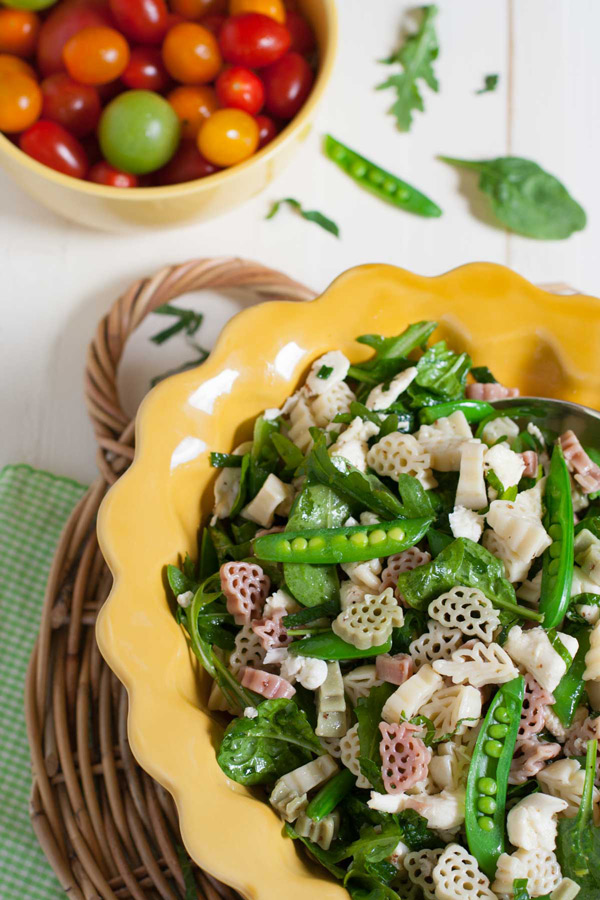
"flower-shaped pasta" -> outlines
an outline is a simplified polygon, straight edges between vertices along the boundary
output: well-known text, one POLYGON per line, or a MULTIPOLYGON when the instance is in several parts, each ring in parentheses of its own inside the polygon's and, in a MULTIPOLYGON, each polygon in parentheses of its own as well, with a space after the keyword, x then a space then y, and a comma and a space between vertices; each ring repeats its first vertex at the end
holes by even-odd
POLYGON ((418 479, 424 488, 429 489, 435 487, 437 483, 433 477, 430 466, 431 462, 430 455, 421 448, 418 441, 414 436, 397 432, 392 432, 373 445, 367 454, 367 464, 380 475, 387 476, 398 482, 400 474, 408 474, 418 479))
POLYGON ((409 644, 409 652, 416 668, 439 659, 450 659, 454 651, 462 644, 463 636, 459 630, 444 627, 435 622, 430 620, 427 624, 429 630, 409 644))
POLYGON ((341 737, 321 737, 320 742, 325 752, 335 759, 341 759, 341 737))
POLYGON ((354 394, 345 382, 338 382, 330 387, 326 392, 315 397, 311 402, 310 407, 316 423, 317 427, 324 427, 330 423, 337 415, 349 413, 351 403, 356 399, 354 394))
POLYGON ((403 573, 414 569, 431 561, 431 555, 426 551, 421 550, 416 546, 388 557, 386 566, 381 574, 382 587, 384 589, 388 587, 396 588, 398 576, 403 573))
POLYGON ((513 894, 513 883, 515 879, 526 879, 529 894, 533 897, 539 897, 548 894, 556 888, 560 882, 562 877, 558 860, 553 852, 539 848, 534 850, 528 850, 520 849, 510 855, 504 853, 498 858, 496 876, 492 886, 494 891, 499 894, 513 894))
POLYGON ((439 849, 428 849, 409 852, 404 858, 404 866, 411 882, 422 889, 424 897, 428 900, 436 900, 435 893, 435 887, 432 875, 434 869, 443 851, 440 847, 439 849))
POLYGON ((525 690, 518 736, 522 738, 528 738, 540 732, 544 727, 547 705, 555 703, 554 696, 540 686, 529 672, 525 676, 525 690))
POLYGON ((476 859, 461 846, 455 843, 446 845, 433 871, 432 877, 435 888, 435 900, 497 900, 489 885, 489 880, 479 868, 476 859))
POLYGON ((426 777, 429 763, 431 759, 431 751, 415 733, 419 731, 419 727, 405 722, 398 724, 389 724, 385 722, 380 722, 379 727, 382 737, 379 747, 382 761, 381 769, 384 786, 387 793, 392 794, 397 794, 407 790, 415 785, 426 777))
POLYGON ((353 603, 339 614, 332 624, 333 632, 359 649, 365 649, 383 644, 389 637, 394 626, 401 626, 403 622, 403 613, 393 595, 392 588, 387 588, 381 594, 375 595, 367 594, 362 602, 353 603))
POLYGON ((542 742, 535 736, 528 739, 517 741, 508 779, 510 784, 520 784, 537 775, 544 769, 547 761, 557 756, 561 750, 560 745, 550 742, 542 742))
POLYGON ((567 740, 563 749, 566 756, 584 756, 586 752, 588 740, 600 740, 600 717, 593 718, 588 715, 583 721, 579 720, 575 722, 569 730, 567 740))
POLYGON ((256 620, 251 623, 251 627, 259 639, 265 651, 287 647, 291 642, 291 638, 287 633, 286 629, 282 621, 285 614, 283 611, 277 613, 271 618, 256 620))
POLYGON ((227 611, 233 615, 236 625, 248 625, 252 619, 258 618, 270 590, 270 579, 258 564, 245 562, 233 561, 222 564, 220 571, 221 589, 226 598, 227 611))
POLYGON ((245 687, 263 696, 268 699, 285 698, 290 698, 296 693, 295 689, 289 682, 277 675, 258 669, 246 667, 242 671, 241 684, 245 687))
POLYGON ((368 696, 372 688, 382 684, 383 680, 378 677, 375 663, 359 666, 349 672, 343 676, 344 690, 354 707, 359 698, 368 696))
POLYGON ((471 686, 452 685, 438 690, 430 700, 420 708, 419 712, 433 721, 437 738, 447 733, 462 734, 469 727, 475 727, 481 715, 482 701, 480 691, 471 686))
POLYGON ((422 425, 417 434, 417 438, 421 447, 430 454, 431 464, 433 468, 439 471, 459 471, 462 445, 465 441, 473 439, 471 429, 462 411, 456 411, 448 417, 441 417, 431 425, 422 425))
POLYGON ((428 608, 429 616, 447 628, 457 628, 469 638, 477 638, 488 643, 492 640, 494 632, 500 623, 498 614, 491 601, 478 589, 459 585, 444 593, 431 602, 428 608))
POLYGON ((433 668, 440 674, 447 677, 451 677, 454 684, 466 682, 477 688, 487 684, 501 684, 512 680, 518 673, 511 659, 503 648, 497 643, 486 644, 480 641, 474 641, 452 652, 450 660, 439 659, 433 663, 433 668))
POLYGON ((332 842, 337 835, 339 829, 340 817, 339 811, 335 810, 317 822, 303 814, 298 818, 294 824, 294 829, 299 836, 305 837, 322 848, 324 850, 328 850, 332 842))
POLYGON ((414 668, 413 661, 410 655, 402 653, 391 656, 388 654, 381 654, 376 657, 376 669, 377 675, 381 682, 386 682, 397 685, 401 685, 414 674, 414 668))
POLYGON ((258 668, 263 662, 265 655, 265 651, 259 638, 255 633, 250 625, 244 625, 237 634, 235 638, 235 647, 231 654, 229 661, 229 667, 233 673, 237 673, 243 666, 258 668))
MULTIPOLYGON (((569 805, 565 811, 565 817, 572 817, 576 815, 582 798, 585 776, 585 771, 579 764, 577 760, 571 759, 561 759, 537 771, 537 779, 543 791, 566 801, 569 805)), ((593 804, 597 802, 599 791, 594 787, 593 796, 593 804)), ((559 745, 549 744, 547 746, 560 748, 559 745)))
POLYGON ((341 758, 342 763, 355 775, 357 788, 370 788, 371 784, 361 771, 359 762, 360 750, 360 744, 358 734, 358 724, 354 724, 340 740, 341 758))

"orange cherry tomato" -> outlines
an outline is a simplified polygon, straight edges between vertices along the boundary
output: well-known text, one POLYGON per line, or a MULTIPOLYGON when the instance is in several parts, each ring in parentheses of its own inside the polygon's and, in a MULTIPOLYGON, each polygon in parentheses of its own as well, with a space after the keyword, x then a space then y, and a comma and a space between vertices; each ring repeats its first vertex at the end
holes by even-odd
POLYGON ((113 81, 123 73, 129 63, 130 51, 126 39, 115 29, 101 26, 84 28, 71 37, 66 43, 63 50, 63 60, 70 76, 75 80, 84 84, 99 85, 113 81))
POLYGON ((0 9, 0 52, 13 54, 24 57, 31 56, 35 49, 40 27, 39 17, 33 12, 16 9, 0 9))
POLYGON ((17 133, 26 130, 39 118, 42 107, 42 93, 36 81, 27 75, 18 72, 14 72, 0 78, 0 131, 11 133, 17 133))
POLYGON ((207 14, 227 14, 228 0, 171 0, 170 6, 174 12, 182 16, 186 19, 196 20, 207 14))
POLYGON ((175 26, 168 31, 162 46, 163 60, 168 71, 173 78, 185 84, 204 84, 213 80, 221 69, 222 61, 220 50, 215 36, 207 29, 198 24, 191 22, 185 22, 175 26))
POLYGON ((259 127, 255 119, 246 112, 236 109, 222 109, 215 112, 203 124, 198 135, 197 145, 200 152, 208 161, 219 167, 228 167, 241 162, 248 158, 256 151, 259 141, 259 127))
POLYGON ((36 74, 33 67, 20 58, 16 56, 8 54, 0 54, 0 80, 6 76, 13 73, 19 73, 30 77, 36 81, 36 74))
POLYGON ((181 123, 181 134, 183 139, 196 139, 201 125, 219 108, 215 90, 208 86, 181 86, 176 88, 168 95, 167 99, 175 111, 181 123))
POLYGON ((230 0, 229 9, 230 15, 233 16, 251 12, 262 14, 274 19, 281 24, 285 24, 286 15, 286 11, 282 0, 230 0))

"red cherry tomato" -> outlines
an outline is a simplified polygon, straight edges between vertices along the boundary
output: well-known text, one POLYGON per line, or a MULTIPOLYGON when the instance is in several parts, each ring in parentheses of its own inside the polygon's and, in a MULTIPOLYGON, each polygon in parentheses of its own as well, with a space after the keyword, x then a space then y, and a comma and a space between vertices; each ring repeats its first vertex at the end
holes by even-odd
POLYGON ((169 76, 164 66, 160 49, 153 47, 137 47, 132 49, 129 64, 120 78, 128 88, 161 92, 166 89, 170 81, 169 76))
POLYGON ((316 40, 312 28, 306 19, 298 13, 293 11, 288 11, 286 15, 285 25, 290 34, 291 40, 290 50, 296 51, 302 55, 306 55, 314 50, 316 46, 316 40))
POLYGON ((278 131, 276 124, 270 117, 263 115, 256 116, 256 121, 259 127, 259 140, 258 149, 262 149, 267 144, 277 135, 278 131))
POLYGON ((34 51, 40 27, 39 17, 33 12, 17 9, 0 9, 0 52, 12 54, 23 57, 31 56, 34 51))
POLYGON ((120 188, 130 188, 138 186, 138 179, 135 175, 121 171, 112 166, 104 160, 95 164, 90 170, 87 179, 95 183, 120 188))
POLYGON ((39 120, 20 136, 19 145, 23 151, 41 163, 64 174, 77 178, 84 178, 88 169, 88 160, 84 149, 80 142, 68 132, 59 124, 46 120, 39 120))
POLYGON ((226 20, 226 16, 214 14, 212 15, 207 15, 201 18, 199 22, 202 26, 208 30, 218 39, 220 34, 221 29, 226 20))
POLYGON ((109 0, 110 8, 117 26, 129 39, 145 44, 159 44, 165 35, 168 25, 168 11, 164 0, 109 0))
POLYGON ((204 158, 198 150, 195 141, 183 141, 175 155, 170 162, 156 173, 159 185, 170 185, 199 179, 219 171, 217 167, 204 158))
POLYGON ((92 133, 97 126, 101 111, 100 98, 96 89, 92 86, 80 84, 72 79, 66 74, 58 73, 44 80, 41 85, 43 98, 42 117, 55 122, 61 125, 76 137, 80 138, 92 133))
POLYGON ((290 35, 285 27, 268 16, 256 13, 249 13, 227 19, 220 31, 219 40, 223 57, 227 62, 252 68, 259 68, 272 64, 286 53, 290 44, 290 35))
POLYGON ((291 119, 300 109, 310 92, 314 78, 312 70, 304 58, 295 52, 290 52, 262 72, 265 90, 266 108, 269 113, 276 117, 284 119, 291 119))
POLYGON ((37 52, 37 61, 41 74, 45 77, 60 71, 65 71, 62 55, 63 47, 71 37, 83 28, 99 26, 108 26, 113 24, 106 0, 65 0, 50 12, 49 16, 43 23, 40 30, 37 52))
POLYGON ((217 79, 215 86, 218 100, 223 107, 242 109, 252 115, 257 115, 264 103, 264 87, 259 77, 250 70, 242 67, 236 66, 222 72, 217 79))
POLYGON ((193 20, 198 20, 203 16, 209 14, 213 14, 225 15, 228 10, 228 0, 171 0, 171 5, 175 13, 181 15, 184 19, 193 20))

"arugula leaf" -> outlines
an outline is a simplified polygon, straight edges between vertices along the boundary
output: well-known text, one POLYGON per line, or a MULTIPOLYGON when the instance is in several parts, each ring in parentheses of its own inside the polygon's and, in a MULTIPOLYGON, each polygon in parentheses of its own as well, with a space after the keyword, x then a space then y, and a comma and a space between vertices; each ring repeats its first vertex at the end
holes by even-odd
POLYGON ((500 76, 497 74, 489 74, 484 77, 484 86, 476 91, 474 92, 478 95, 486 93, 495 91, 498 85, 500 76))
POLYGON ((167 565, 167 578, 170 586, 175 598, 180 594, 190 591, 194 594, 200 585, 193 575, 187 574, 181 569, 173 565, 167 565))
POLYGON ((226 775, 242 785, 264 784, 272 781, 323 753, 321 745, 309 724, 304 712, 289 698, 262 701, 257 707, 258 716, 254 718, 241 717, 233 720, 226 729, 217 755, 218 764, 226 775))
MULTIPOLYGON (((287 204, 297 211, 301 217, 308 221, 315 223, 325 230, 337 237, 340 237, 340 231, 338 226, 335 222, 316 210, 305 210, 299 201, 288 197, 280 200, 273 203, 270 211, 265 218, 272 219, 278 212, 282 204, 287 204)), ((328 376, 319 376, 323 378, 328 376)))
POLYGON ((477 367, 472 367, 471 374, 477 383, 498 383, 497 380, 487 366, 479 366, 477 367))
POLYGON ((385 64, 401 64, 403 72, 391 76, 384 82, 377 86, 378 90, 392 88, 396 91, 396 100, 390 110, 391 114, 395 116, 398 128, 402 131, 410 131, 413 110, 424 111, 424 104, 418 83, 421 79, 436 93, 440 87, 433 69, 433 64, 440 52, 434 22, 438 9, 434 4, 422 7, 423 17, 418 31, 407 39, 403 46, 386 59, 381 61, 385 64))
POLYGON ((574 200, 561 182, 533 161, 517 157, 503 157, 487 160, 466 160, 440 156, 441 160, 455 166, 470 169, 480 174, 479 188, 489 196, 493 212, 501 223, 511 231, 528 237, 546 240, 558 240, 568 238, 572 233, 583 229, 586 224, 586 214, 582 207, 574 200))
POLYGON ((563 876, 571 878, 580 886, 579 900, 597 900, 600 892, 600 829, 594 826, 592 813, 593 787, 596 768, 597 740, 588 741, 587 747, 584 788, 579 809, 576 818, 559 818, 556 852, 563 876))
POLYGON ((151 337, 150 340, 159 345, 163 343, 171 337, 185 329, 186 333, 190 337, 194 335, 200 326, 203 320, 203 314, 190 310, 183 310, 168 303, 160 306, 153 310, 154 314, 175 316, 178 320, 171 326, 151 337))
MULTIPOLYGON (((273 435, 279 431, 279 423, 273 420, 269 420, 260 415, 255 421, 252 447, 250 451, 247 481, 247 485, 250 499, 254 498, 263 485, 269 474, 273 473, 278 462, 279 456, 272 442, 273 435)), ((232 509, 231 518, 238 514, 239 510, 234 513, 232 509)), ((243 461, 242 463, 242 476, 243 474, 243 461)))
POLYGON ((420 518, 435 517, 435 512, 431 498, 419 482, 416 477, 403 473, 398 476, 398 487, 402 502, 403 508, 403 515, 408 518, 420 518))
POLYGON ((471 367, 471 360, 467 353, 457 354, 447 348, 446 341, 440 341, 428 349, 417 363, 417 375, 408 388, 408 393, 411 398, 413 407, 417 408, 434 405, 442 400, 450 401, 463 399, 465 390, 466 375, 471 367))
POLYGON ((294 476, 296 471, 304 461, 304 455, 300 449, 287 437, 279 433, 273 433, 271 437, 272 442, 277 452, 285 466, 279 474, 280 479, 284 481, 290 481, 294 476))
POLYGON ((381 734, 379 730, 379 725, 382 720, 382 709, 387 700, 396 689, 394 685, 386 683, 371 689, 368 696, 359 698, 355 711, 358 722, 358 732, 360 747, 359 763, 361 771, 370 782, 374 789, 382 793, 385 792, 381 774, 381 759, 379 749, 381 734))
POLYGON ((365 344, 375 350, 375 355, 362 363, 350 366, 348 377, 368 384, 375 385, 391 380, 392 377, 413 364, 405 357, 416 348, 424 345, 437 326, 437 322, 427 321, 410 324, 401 334, 394 337, 386 338, 380 335, 370 334, 359 336, 357 342, 365 344))

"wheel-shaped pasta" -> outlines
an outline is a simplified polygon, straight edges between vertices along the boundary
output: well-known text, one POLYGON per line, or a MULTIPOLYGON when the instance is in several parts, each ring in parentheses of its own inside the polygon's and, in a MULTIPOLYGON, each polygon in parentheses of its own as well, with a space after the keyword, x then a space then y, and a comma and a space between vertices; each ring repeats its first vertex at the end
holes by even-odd
POLYGON ((529 672, 525 676, 525 689, 518 734, 518 738, 528 738, 540 732, 544 727, 547 707, 555 702, 554 696, 540 686, 529 672))
POLYGON ((321 428, 329 424, 338 415, 350 413, 350 405, 356 399, 354 394, 345 382, 338 382, 330 387, 327 391, 319 395, 312 400, 310 406, 316 425, 321 428))
POLYGON ((600 620, 593 628, 590 634, 590 645, 585 657, 585 661, 586 667, 583 676, 584 680, 589 681, 600 681, 600 620))
POLYGON ((372 593, 382 590, 379 574, 381 573, 382 565, 380 560, 376 558, 374 559, 361 562, 344 563, 340 566, 352 583, 372 593))
POLYGON ((452 678, 454 684, 466 682, 474 687, 479 688, 487 684, 503 684, 513 679, 518 673, 510 657, 500 645, 494 642, 487 644, 480 641, 474 641, 461 647, 453 652, 449 660, 440 659, 433 662, 433 668, 441 675, 452 678))
POLYGON ((340 818, 339 811, 335 810, 317 822, 303 814, 298 818, 294 824, 294 829, 297 834, 308 839, 319 846, 324 850, 328 850, 337 834, 339 830, 340 818))
POLYGON ((265 656, 265 651, 259 638, 252 629, 250 625, 245 625, 240 629, 235 638, 235 647, 231 654, 229 661, 229 667, 235 675, 244 666, 258 668, 262 664, 265 656))
POLYGON ((549 760, 557 756, 561 751, 560 745, 550 742, 542 742, 536 736, 523 740, 517 740, 508 778, 509 784, 521 784, 545 770, 546 764, 549 760))
POLYGON ((353 603, 339 614, 332 624, 332 629, 338 636, 362 650, 383 644, 389 637, 394 626, 401 626, 403 622, 403 613, 394 596, 391 588, 386 588, 381 594, 375 595, 367 594, 362 602, 353 603))
POLYGON ((428 849, 409 852, 404 858, 404 866, 411 882, 417 886, 420 887, 426 900, 436 900, 435 893, 435 887, 432 875, 434 869, 443 851, 440 847, 439 849, 428 849))
POLYGON ((382 684, 383 680, 378 677, 376 666, 375 664, 369 664, 356 667, 344 675, 343 680, 345 692, 354 707, 359 699, 368 696, 372 688, 382 684))
POLYGON ((499 894, 514 894, 513 884, 516 879, 526 879, 528 891, 531 897, 538 897, 548 894, 556 888, 562 879, 562 875, 558 861, 554 852, 538 848, 534 850, 528 850, 520 849, 510 855, 504 853, 498 858, 496 876, 492 886, 493 890, 499 894))
POLYGON ((552 542, 539 518, 535 516, 524 514, 513 501, 493 500, 486 518, 488 523, 493 530, 506 544, 509 550, 513 552, 519 558, 525 560, 531 560, 541 555, 552 542))
POLYGON ((399 574, 412 570, 431 561, 431 555, 426 551, 421 550, 416 546, 387 558, 386 566, 381 574, 382 588, 384 589, 388 587, 396 588, 399 574))
POLYGON ((446 845, 433 870, 432 877, 435 888, 435 900, 498 900, 490 888, 489 878, 479 869, 476 859, 457 843, 446 845))
POLYGON ((372 786, 361 770, 359 761, 360 753, 360 744, 358 734, 358 724, 354 724, 340 740, 341 758, 342 763, 349 769, 356 778, 356 787, 367 789, 372 786))
POLYGON ((431 699, 420 708, 419 712, 433 722, 437 738, 449 733, 458 735, 464 733, 468 727, 474 727, 478 722, 481 715, 482 703, 480 691, 471 686, 454 685, 439 689, 431 699))
POLYGON ((431 756, 431 751, 416 734, 421 728, 410 723, 390 724, 381 721, 379 727, 382 737, 379 747, 382 763, 381 769, 384 786, 387 793, 392 794, 398 794, 405 791, 414 786, 426 777, 431 756))
POLYGON ((317 425, 305 397, 300 394, 296 402, 289 413, 289 426, 288 437, 303 453, 307 453, 312 446, 313 440, 309 429, 317 425))
POLYGON ((409 652, 417 669, 423 665, 441 659, 450 659, 453 653, 463 643, 463 634, 457 629, 447 628, 431 620, 427 622, 429 630, 409 644, 409 652))
POLYGON ((227 611, 233 615, 236 625, 248 625, 251 620, 259 617, 270 588, 270 578, 257 563, 233 561, 222 564, 220 571, 221 589, 226 598, 227 611))
POLYGON ((337 737, 331 738, 321 737, 320 742, 325 752, 335 759, 341 759, 341 738, 337 737))
POLYGON ((483 546, 487 549, 495 556, 503 562, 507 579, 512 582, 520 582, 526 579, 532 562, 532 558, 524 558, 513 552, 505 541, 491 529, 489 529, 484 532, 482 539, 483 546))
POLYGON ((287 631, 282 621, 285 614, 282 612, 278 612, 271 618, 262 619, 251 622, 251 627, 261 643, 265 651, 287 647, 291 642, 292 638, 288 636, 287 631))
POLYGON ((428 608, 428 615, 445 627, 458 629, 469 638, 478 638, 483 641, 488 642, 492 641, 494 632, 500 625, 499 616, 491 601, 478 589, 459 585, 444 593, 431 602, 428 608))
POLYGON ((373 445, 367 454, 367 462, 379 475, 389 477, 398 482, 400 474, 408 474, 417 478, 424 488, 429 489, 437 485, 430 468, 431 464, 430 454, 424 451, 416 438, 412 435, 392 432, 373 445))

